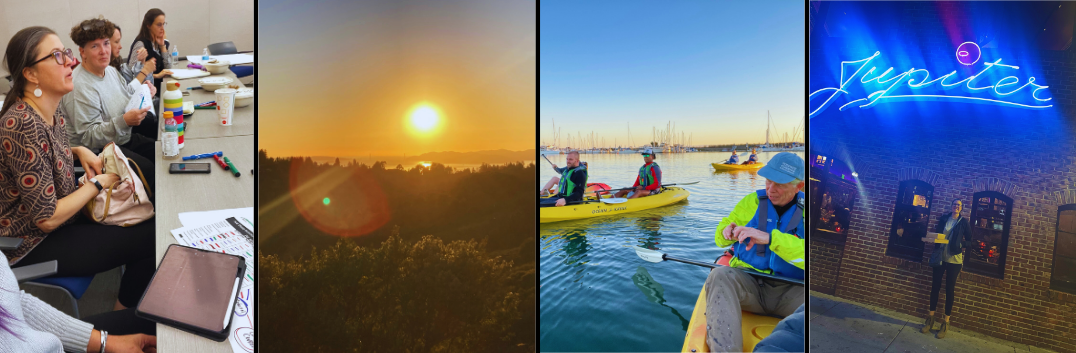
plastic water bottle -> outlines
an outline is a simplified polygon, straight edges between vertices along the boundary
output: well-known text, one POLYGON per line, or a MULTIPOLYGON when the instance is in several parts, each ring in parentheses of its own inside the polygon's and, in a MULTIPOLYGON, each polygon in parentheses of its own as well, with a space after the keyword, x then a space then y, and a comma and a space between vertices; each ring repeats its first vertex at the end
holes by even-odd
POLYGON ((173 61, 172 59, 173 64, 174 63, 178 62, 178 55, 179 57, 178 51, 178 47, 175 45, 173 44, 171 45, 172 49, 172 53, 171 53, 173 61))
POLYGON ((204 47, 203 52, 202 60, 204 64, 204 62, 209 60, 210 59, 209 56, 208 49, 204 47))
POLYGON ((177 156, 179 152, 178 139, 178 130, 177 125, 171 111, 166 111, 162 114, 165 119, 165 131, 162 135, 162 153, 164 157, 173 157, 177 156))

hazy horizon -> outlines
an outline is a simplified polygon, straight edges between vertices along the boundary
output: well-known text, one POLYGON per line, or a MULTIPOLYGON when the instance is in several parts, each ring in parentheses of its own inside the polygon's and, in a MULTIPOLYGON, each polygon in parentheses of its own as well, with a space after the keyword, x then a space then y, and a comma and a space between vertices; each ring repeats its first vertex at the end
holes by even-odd
POLYGON ((537 102, 537 5, 532 1, 461 0, 452 2, 425 0, 403 2, 380 0, 354 2, 339 0, 304 2, 289 0, 259 1, 261 45, 260 78, 259 146, 287 155, 416 155, 425 151, 442 150, 467 152, 498 149, 519 150, 533 147, 537 102), (420 124, 415 116, 430 118, 420 124))

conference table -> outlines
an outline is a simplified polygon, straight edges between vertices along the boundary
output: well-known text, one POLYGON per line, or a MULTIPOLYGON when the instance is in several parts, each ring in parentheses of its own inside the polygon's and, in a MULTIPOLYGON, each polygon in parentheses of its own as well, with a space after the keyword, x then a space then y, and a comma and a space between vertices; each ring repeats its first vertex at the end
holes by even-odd
MULTIPOLYGON (((221 126, 216 110, 198 110, 183 119, 188 127, 184 134, 185 144, 177 158, 163 158, 161 141, 156 141, 155 169, 157 190, 153 190, 156 200, 156 260, 159 265, 169 245, 177 243, 170 230, 183 227, 178 217, 178 213, 250 207, 254 207, 255 177, 252 171, 255 167, 254 104, 241 108, 235 108, 232 126, 221 126), (237 178, 229 171, 224 170, 212 159, 201 159, 193 162, 211 163, 211 172, 207 174, 168 174, 170 163, 183 163, 179 157, 212 152, 222 151, 242 174, 237 178)), ((162 324, 157 324, 157 352, 185 352, 233 353, 230 341, 217 342, 162 324)), ((184 96, 184 101, 192 101, 196 104, 216 99, 213 93, 202 90, 192 90, 190 96, 184 96)), ((178 80, 183 91, 188 87, 199 87, 198 78, 178 80)), ((223 76, 233 78, 233 84, 242 85, 230 70, 223 74, 209 77, 223 76)), ((161 116, 158 123, 162 129, 165 120, 161 116)), ((157 112, 163 111, 163 101, 157 112)), ((165 82, 173 79, 166 76, 165 82)))

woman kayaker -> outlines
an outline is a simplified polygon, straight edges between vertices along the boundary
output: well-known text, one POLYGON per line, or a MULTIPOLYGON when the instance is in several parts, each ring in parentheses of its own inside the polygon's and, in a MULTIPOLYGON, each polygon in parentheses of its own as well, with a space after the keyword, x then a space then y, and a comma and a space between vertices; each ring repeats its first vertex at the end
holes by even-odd
POLYGON ((751 153, 748 160, 743 163, 743 165, 755 164, 758 162, 757 151, 754 149, 752 149, 751 153))
POLYGON ((726 163, 727 164, 738 164, 739 162, 738 156, 736 151, 734 148, 732 151, 732 154, 726 163))
POLYGON ((933 268, 932 282, 930 300, 930 308, 921 332, 928 333, 932 328, 935 322, 935 316, 943 273, 946 278, 946 302, 944 320, 936 338, 945 338, 950 322, 950 318, 955 296, 955 285, 962 268, 964 243, 971 241, 970 225, 967 219, 961 217, 962 201, 955 199, 952 203, 952 212, 944 215, 940 218, 935 232, 944 234, 949 244, 934 244, 934 252, 945 251, 941 265, 933 268))
POLYGON ((617 192, 613 197, 617 198, 623 197, 630 191, 634 192, 627 198, 632 199, 657 194, 660 192, 661 178, 661 172, 660 168, 654 161, 655 156, 652 150, 648 148, 642 152, 645 164, 640 169, 632 190, 622 190, 617 192))
POLYGON ((571 151, 566 156, 568 166, 564 169, 560 170, 561 174, 558 187, 557 196, 550 198, 539 198, 539 207, 560 207, 565 205, 569 202, 577 202, 582 201, 585 192, 587 180, 587 169, 580 164, 578 151, 571 151))

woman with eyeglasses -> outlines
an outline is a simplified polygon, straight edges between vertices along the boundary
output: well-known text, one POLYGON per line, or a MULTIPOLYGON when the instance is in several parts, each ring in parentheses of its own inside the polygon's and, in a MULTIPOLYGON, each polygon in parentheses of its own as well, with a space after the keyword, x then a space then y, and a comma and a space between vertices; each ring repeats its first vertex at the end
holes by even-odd
MULTIPOLYGON (((83 21, 72 28, 70 36, 79 49, 83 62, 73 72, 74 91, 63 98, 61 102, 69 116, 68 137, 72 146, 83 146, 96 151, 113 142, 124 150, 124 155, 139 165, 152 191, 154 184, 153 168, 155 153, 155 143, 158 133, 156 116, 146 113, 152 105, 152 98, 146 99, 141 109, 124 110, 137 91, 123 79, 118 71, 109 65, 112 57, 111 40, 115 27, 107 20, 97 18, 83 21)), ((150 68, 143 68, 144 72, 149 72, 150 68)), ((156 89, 150 86, 151 93, 156 89)), ((149 84, 148 80, 139 82, 149 84)))
POLYGON ((171 49, 171 45, 169 41, 165 39, 165 15, 163 11, 157 8, 151 8, 145 15, 139 30, 139 32, 131 46, 128 56, 128 65, 134 65, 138 60, 138 51, 142 49, 146 50, 148 57, 155 60, 156 64, 153 71, 154 84, 157 90, 159 96, 162 78, 167 75, 171 75, 172 71, 167 69, 173 68, 174 63, 170 53, 171 49))
POLYGON ((90 222, 79 216, 79 210, 104 188, 120 180, 115 174, 101 173, 102 161, 85 147, 69 147, 65 129, 65 116, 59 105, 61 97, 73 90, 72 71, 74 60, 72 51, 65 48, 55 32, 45 27, 29 27, 17 32, 8 43, 3 62, 14 80, 0 111, 0 236, 22 238, 24 242, 14 251, 4 251, 0 268, 0 346, 7 352, 54 352, 62 350, 81 352, 155 351, 155 324, 134 316, 132 309, 120 310, 85 318, 85 322, 70 317, 20 290, 8 265, 24 266, 58 259, 58 277, 87 276, 125 265, 116 308, 135 306, 155 271, 153 220, 128 228, 106 226, 90 222), (77 187, 73 173, 73 156, 78 156, 91 182, 77 187))

